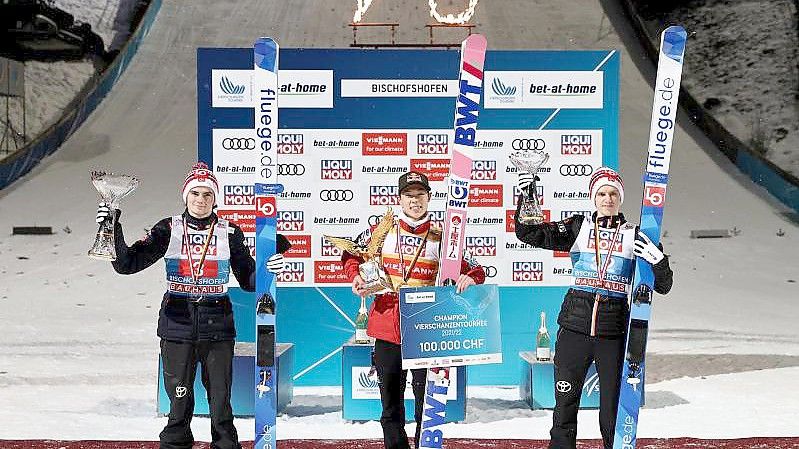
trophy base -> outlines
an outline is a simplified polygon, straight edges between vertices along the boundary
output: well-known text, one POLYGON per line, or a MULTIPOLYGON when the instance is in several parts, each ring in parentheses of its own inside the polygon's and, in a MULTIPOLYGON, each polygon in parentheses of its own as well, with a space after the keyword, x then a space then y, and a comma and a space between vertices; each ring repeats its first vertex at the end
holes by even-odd
POLYGON ((544 222, 544 217, 542 216, 532 216, 530 217, 519 217, 519 222, 525 225, 536 225, 540 224, 544 222))
POLYGON ((114 261, 116 260, 116 256, 112 254, 102 253, 94 253, 90 251, 89 250, 88 255, 89 257, 96 260, 109 261, 114 261))

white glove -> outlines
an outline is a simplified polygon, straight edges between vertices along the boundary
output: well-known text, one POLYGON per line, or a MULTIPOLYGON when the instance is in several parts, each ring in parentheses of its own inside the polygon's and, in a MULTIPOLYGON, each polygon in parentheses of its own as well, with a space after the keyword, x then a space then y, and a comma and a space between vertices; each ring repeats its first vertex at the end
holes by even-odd
POLYGON ((96 218, 96 222, 99 224, 103 223, 106 220, 111 218, 111 210, 108 204, 101 202, 98 206, 96 218))
POLYGON ((663 253, 643 232, 639 231, 636 239, 634 243, 634 247, 633 251, 636 256, 642 258, 651 264, 654 265, 661 261, 665 257, 663 253))
POLYGON ((520 191, 524 192, 533 184, 533 180, 540 181, 540 178, 538 176, 528 172, 519 172, 517 185, 520 191))
POLYGON ((285 267, 284 257, 281 253, 276 253, 269 258, 266 263, 266 267, 269 272, 276 275, 282 273, 285 267))

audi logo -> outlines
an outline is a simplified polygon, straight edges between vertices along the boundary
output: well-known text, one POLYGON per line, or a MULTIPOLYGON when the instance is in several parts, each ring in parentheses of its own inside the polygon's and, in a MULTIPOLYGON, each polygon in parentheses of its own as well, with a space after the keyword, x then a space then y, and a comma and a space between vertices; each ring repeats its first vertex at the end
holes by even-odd
POLYGON ((560 166, 560 174, 564 176, 589 176, 593 171, 593 167, 588 164, 565 164, 560 166))
POLYGON ((512 148, 515 150, 543 150, 545 147, 545 141, 542 139, 514 139, 512 142, 512 148))
POLYGON ((497 271, 496 267, 484 265, 483 267, 485 274, 486 278, 492 278, 496 276, 497 275, 497 271))
POLYGON ((287 176, 299 176, 305 174, 305 166, 302 164, 278 164, 278 175, 287 176))
POLYGON ((352 190, 321 190, 319 196, 322 201, 350 201, 354 198, 354 194, 352 190))
POLYGON ((376 226, 380 221, 382 217, 382 215, 370 215, 367 221, 368 225, 371 226, 376 226))
POLYGON ((567 381, 565 381, 561 380, 556 383, 556 390, 561 393, 567 393, 571 391, 572 387, 572 385, 567 381))
POLYGON ((251 150, 255 149, 256 144, 255 139, 251 138, 226 138, 222 140, 222 148, 228 150, 251 150))

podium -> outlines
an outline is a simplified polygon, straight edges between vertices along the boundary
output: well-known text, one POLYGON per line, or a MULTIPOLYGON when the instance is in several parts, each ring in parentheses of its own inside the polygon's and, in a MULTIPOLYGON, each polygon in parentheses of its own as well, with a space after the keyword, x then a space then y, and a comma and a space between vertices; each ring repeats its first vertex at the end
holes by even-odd
MULTIPOLYGON (((376 372, 369 376, 371 365, 371 353, 373 349, 373 344, 365 344, 345 343, 342 349, 342 418, 349 421, 362 421, 379 420, 382 412, 377 376, 376 372)), ((466 396, 466 367, 456 367, 451 369, 450 374, 453 381, 449 387, 446 408, 446 422, 456 422, 465 420, 466 396)), ((405 415, 407 423, 414 421, 414 398, 410 382, 411 376, 409 371, 405 394, 405 415)))
MULTIPOLYGON (((255 343, 236 342, 234 350, 231 402, 234 416, 239 417, 249 417, 254 416, 255 371, 255 343)), ((290 343, 278 343, 275 354, 276 360, 277 381, 276 385, 277 401, 277 412, 281 411, 293 400, 293 385, 294 345, 290 343)), ((201 366, 198 364, 194 385, 194 394, 195 400, 194 415, 209 415, 209 409, 206 390, 202 384, 201 375, 201 366)), ((168 414, 170 403, 163 384, 163 364, 159 353, 158 370, 158 413, 164 415, 168 414)))
MULTIPOLYGON (((537 361, 535 351, 520 351, 519 355, 521 359, 521 375, 519 387, 520 399, 529 405, 531 409, 553 409, 555 405, 554 365, 553 361, 537 361)), ((580 402, 580 409, 599 408, 599 379, 593 362, 588 371, 583 387, 580 402)))

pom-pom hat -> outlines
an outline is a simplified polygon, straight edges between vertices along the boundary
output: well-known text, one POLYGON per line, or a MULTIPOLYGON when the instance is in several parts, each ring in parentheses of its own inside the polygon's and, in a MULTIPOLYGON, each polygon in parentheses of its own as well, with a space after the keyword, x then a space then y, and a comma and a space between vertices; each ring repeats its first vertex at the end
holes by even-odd
POLYGON ((186 204, 190 189, 197 187, 206 187, 212 190, 214 197, 214 204, 216 204, 219 195, 218 192, 218 184, 217 180, 207 165, 203 162, 197 162, 188 173, 185 179, 182 190, 182 198, 186 204))

